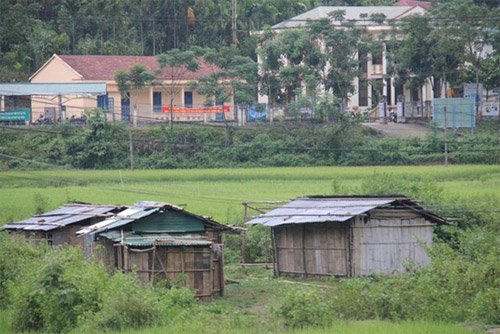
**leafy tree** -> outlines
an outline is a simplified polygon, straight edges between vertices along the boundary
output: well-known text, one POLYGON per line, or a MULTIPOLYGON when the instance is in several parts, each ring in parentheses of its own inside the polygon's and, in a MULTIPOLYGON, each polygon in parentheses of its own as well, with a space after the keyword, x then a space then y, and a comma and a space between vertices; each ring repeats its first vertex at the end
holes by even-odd
POLYGON ((211 72, 209 75, 199 78, 197 82, 191 82, 190 87, 194 89, 200 94, 206 96, 205 106, 220 105, 224 110, 224 105, 229 101, 232 94, 235 104, 247 104, 251 103, 255 100, 257 80, 257 66, 255 62, 247 57, 239 56, 237 48, 231 47, 225 47, 218 49, 206 49, 202 50, 204 61, 210 65, 211 72))
POLYGON ((260 70, 262 77, 261 94, 271 93, 269 96, 271 101, 277 101, 285 103, 292 102, 295 98, 295 93, 301 86, 303 81, 311 68, 308 67, 308 57, 311 52, 317 48, 312 40, 310 35, 305 29, 294 29, 286 30, 277 34, 268 32, 264 35, 264 40, 259 53, 262 63, 260 70))
POLYGON ((199 67, 199 63, 196 57, 196 54, 193 50, 181 51, 177 49, 172 49, 165 53, 157 56, 158 63, 160 64, 160 69, 157 75, 164 75, 166 78, 165 83, 162 83, 162 88, 169 94, 170 110, 170 115, 169 119, 171 132, 173 129, 173 103, 175 96, 179 94, 182 89, 182 85, 181 83, 185 78, 187 73, 197 71, 199 67))
MULTIPOLYGON (((480 73, 483 61, 488 53, 488 50, 498 37, 500 26, 498 22, 498 16, 500 12, 498 8, 493 9, 483 5, 478 5, 472 0, 459 0, 445 3, 435 8, 432 12, 437 31, 445 33, 453 40, 463 46, 463 51, 462 66, 472 68, 475 74, 476 94, 479 98, 479 89, 480 73)), ((479 101, 476 102, 476 113, 479 113, 479 101)))
POLYGON ((132 120, 135 127, 137 124, 137 100, 139 95, 139 91, 143 88, 148 86, 154 84, 155 78, 153 74, 149 72, 145 66, 141 64, 135 64, 127 70, 119 70, 114 73, 114 78, 117 84, 118 88, 122 95, 122 98, 126 98, 128 93, 132 90, 134 94, 131 98, 133 102, 133 115, 132 120))
POLYGON ((326 58, 323 62, 326 75, 324 81, 325 91, 331 90, 335 96, 342 101, 342 106, 346 105, 350 94, 354 93, 355 88, 353 84, 354 80, 361 74, 358 57, 359 52, 366 53, 373 49, 374 45, 370 35, 366 34, 364 28, 356 26, 354 22, 346 20, 344 11, 335 11, 329 14, 330 20, 323 20, 319 22, 310 23, 314 38, 323 41, 326 58), (334 20, 334 25, 329 21, 334 20))

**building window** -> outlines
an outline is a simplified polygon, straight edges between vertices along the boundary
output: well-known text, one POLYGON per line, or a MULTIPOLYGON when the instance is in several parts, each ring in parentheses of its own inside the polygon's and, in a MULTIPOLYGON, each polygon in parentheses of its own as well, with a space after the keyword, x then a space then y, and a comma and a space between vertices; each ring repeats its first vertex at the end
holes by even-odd
POLYGON ((191 92, 184 92, 184 106, 187 108, 192 108, 193 106, 193 93, 191 92))
POLYGON ((367 73, 367 54, 366 50, 364 50, 360 49, 358 52, 358 58, 359 68, 361 73, 367 73))
POLYGON ((383 61, 383 58, 381 50, 380 52, 372 53, 372 64, 375 65, 382 65, 383 61))
POLYGON ((162 96, 161 92, 153 92, 153 112, 157 113, 161 113, 162 111, 162 96))
POLYGON ((368 106, 368 83, 366 79, 359 79, 359 86, 358 90, 359 100, 359 106, 364 106, 362 107, 368 106))
POLYGON ((101 110, 108 109, 108 103, 107 94, 105 95, 98 95, 97 98, 97 107, 101 109, 101 110))

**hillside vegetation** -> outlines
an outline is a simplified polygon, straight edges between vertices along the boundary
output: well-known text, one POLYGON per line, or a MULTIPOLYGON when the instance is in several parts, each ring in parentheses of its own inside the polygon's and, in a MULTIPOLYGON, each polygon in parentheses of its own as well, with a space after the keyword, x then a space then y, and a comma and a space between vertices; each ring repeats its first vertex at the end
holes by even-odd
MULTIPOLYGON (((343 119, 333 124, 302 122, 285 122, 272 125, 256 125, 243 128, 194 125, 177 125, 172 133, 166 126, 155 126, 133 129, 133 138, 135 169, 213 168, 246 167, 325 166, 402 165, 443 163, 444 159, 444 135, 431 129, 427 139, 403 139, 379 137, 373 131, 359 124, 357 120, 343 119)), ((16 169, 40 169, 48 166, 83 169, 126 169, 130 167, 128 131, 126 125, 107 123, 99 112, 92 112, 86 128, 76 128, 68 124, 27 128, 1 127, 0 132, 0 170, 16 169)), ((497 134, 499 122, 482 123, 482 130, 475 136, 464 134, 448 135, 449 160, 453 163, 500 164, 500 139, 497 134)))

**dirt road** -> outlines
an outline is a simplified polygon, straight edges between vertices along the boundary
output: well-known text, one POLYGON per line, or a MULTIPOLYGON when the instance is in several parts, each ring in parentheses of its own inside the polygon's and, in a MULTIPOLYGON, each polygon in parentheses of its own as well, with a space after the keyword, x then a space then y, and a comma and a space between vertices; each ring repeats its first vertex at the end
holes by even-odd
POLYGON ((375 122, 371 123, 363 123, 363 125, 369 127, 386 136, 404 138, 415 137, 424 138, 431 129, 427 126, 418 124, 410 123, 392 123, 382 124, 375 122))

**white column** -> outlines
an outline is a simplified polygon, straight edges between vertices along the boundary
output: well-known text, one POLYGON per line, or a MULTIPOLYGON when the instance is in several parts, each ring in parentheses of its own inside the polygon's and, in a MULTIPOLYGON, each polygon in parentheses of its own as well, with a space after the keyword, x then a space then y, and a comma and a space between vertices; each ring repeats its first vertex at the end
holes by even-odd
POLYGON ((368 81, 367 84, 367 94, 368 106, 371 106, 373 102, 372 99, 372 85, 370 81, 368 81))
POLYGON ((2 94, 2 96, 0 96, 0 111, 5 111, 5 98, 2 94))
POLYGON ((397 105, 397 101, 396 90, 394 84, 394 77, 391 77, 391 83, 390 88, 392 99, 392 103, 393 105, 397 105))
POLYGON ((387 83, 386 79, 383 79, 383 84, 382 95, 386 97, 387 99, 387 83))

